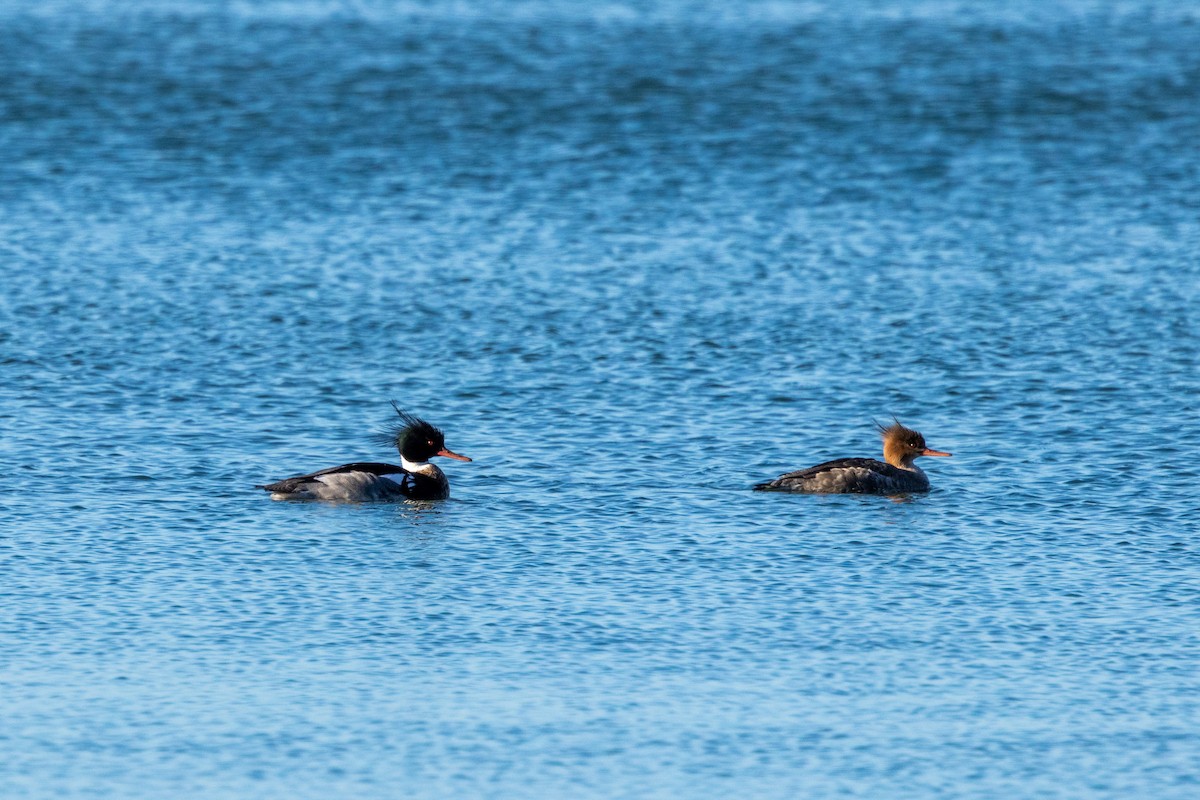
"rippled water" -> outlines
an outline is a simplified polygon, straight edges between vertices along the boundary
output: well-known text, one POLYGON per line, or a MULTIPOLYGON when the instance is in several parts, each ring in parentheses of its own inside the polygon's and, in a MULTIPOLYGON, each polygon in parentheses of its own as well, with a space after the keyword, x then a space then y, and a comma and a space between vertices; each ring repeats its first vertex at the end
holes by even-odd
POLYGON ((757 3, 271 3, 95 3, 0 4, 0 451, 9 473, 0 501, 0 792, 6 797, 530 797, 1193 798, 1200 792, 1200 558, 1197 541, 1200 16, 1171 3, 757 3), (390 397, 446 429, 448 445, 476 462, 448 464, 454 499, 431 506, 274 504, 252 484, 352 460, 388 460, 369 435, 388 420, 390 397), (909 499, 756 495, 752 483, 833 457, 879 454, 871 421, 894 414, 955 455, 927 465, 934 491, 909 499))

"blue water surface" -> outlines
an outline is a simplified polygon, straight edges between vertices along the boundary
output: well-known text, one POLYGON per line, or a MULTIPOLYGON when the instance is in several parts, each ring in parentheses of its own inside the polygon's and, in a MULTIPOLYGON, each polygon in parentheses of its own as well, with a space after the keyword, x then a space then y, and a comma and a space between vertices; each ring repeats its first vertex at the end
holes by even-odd
POLYGON ((0 2, 0 524, 0 796, 7 798, 1194 798, 1200 796, 1200 400, 1200 11, 1190 3, 1015 0, 995 2, 475 2, 8 2, 0 2), (252 485, 344 462, 395 458, 370 438, 391 417, 390 398, 435 422, 474 464, 447 463, 454 498, 434 505, 277 503, 252 485), (895 414, 955 458, 926 460, 934 491, 905 499, 752 493, 753 483, 834 457, 879 455, 873 423, 895 414))

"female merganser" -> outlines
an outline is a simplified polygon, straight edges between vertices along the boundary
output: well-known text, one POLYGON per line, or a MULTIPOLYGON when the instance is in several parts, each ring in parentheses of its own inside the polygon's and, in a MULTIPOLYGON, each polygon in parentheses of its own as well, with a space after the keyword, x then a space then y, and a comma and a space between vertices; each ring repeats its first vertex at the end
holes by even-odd
POLYGON ((905 427, 897 420, 890 427, 878 425, 883 439, 884 456, 887 463, 867 458, 852 458, 829 461, 810 468, 785 474, 773 480, 753 486, 755 490, 809 493, 849 493, 896 494, 929 491, 930 485, 924 472, 914 464, 915 458, 923 456, 949 457, 953 454, 927 448, 923 436, 916 431, 905 427))
POLYGON ((401 419, 380 436, 384 441, 397 447, 401 457, 401 465, 372 462, 356 462, 255 487, 270 491, 272 499, 281 500, 287 499, 351 501, 397 500, 440 500, 449 497, 449 482, 443 472, 427 459, 439 456, 467 462, 472 460, 445 448, 443 432, 425 421, 404 412, 393 400, 392 404, 401 419))

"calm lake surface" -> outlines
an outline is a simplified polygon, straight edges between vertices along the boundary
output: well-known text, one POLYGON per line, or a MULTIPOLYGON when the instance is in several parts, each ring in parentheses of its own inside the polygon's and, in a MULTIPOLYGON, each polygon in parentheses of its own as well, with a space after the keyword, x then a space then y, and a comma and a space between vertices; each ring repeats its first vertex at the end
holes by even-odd
POLYGON ((0 459, 0 796, 160 798, 1194 798, 1200 796, 1200 155, 1200 9, 1167 2, 684 2, 65 2, 0 2, 0 459), (474 464, 446 463, 454 498, 436 505, 277 503, 252 485, 345 462, 396 459, 370 437, 391 418, 390 398, 433 421, 474 464), (905 500, 753 494, 752 483, 835 457, 879 455, 873 422, 895 415, 955 458, 926 460, 934 491, 905 500))

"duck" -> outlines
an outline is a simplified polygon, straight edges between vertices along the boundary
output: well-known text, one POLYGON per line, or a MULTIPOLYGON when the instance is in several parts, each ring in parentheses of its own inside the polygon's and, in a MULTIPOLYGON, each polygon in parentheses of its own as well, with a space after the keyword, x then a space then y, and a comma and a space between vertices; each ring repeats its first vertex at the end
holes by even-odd
POLYGON ((393 407, 399 418, 377 437, 398 449, 401 463, 354 462, 254 487, 270 492, 273 500, 312 500, 357 502, 402 500, 425 501, 444 500, 450 496, 449 478, 429 459, 440 457, 466 462, 472 459, 447 449, 443 432, 425 420, 405 412, 392 400, 393 407))
POLYGON ((913 462, 920 457, 951 457, 951 453, 928 448, 922 434, 905 426, 895 419, 893 425, 885 426, 877 423, 883 442, 884 461, 868 458, 846 458, 825 462, 809 468, 787 473, 772 480, 754 485, 753 490, 818 494, 843 493, 891 495, 924 492, 930 490, 930 482, 924 471, 913 462))

